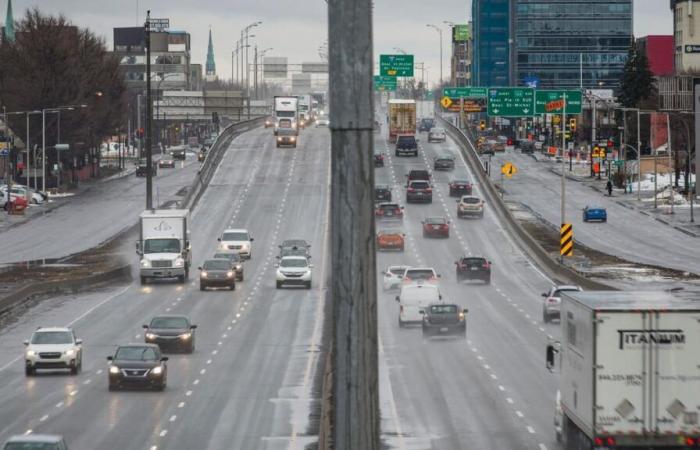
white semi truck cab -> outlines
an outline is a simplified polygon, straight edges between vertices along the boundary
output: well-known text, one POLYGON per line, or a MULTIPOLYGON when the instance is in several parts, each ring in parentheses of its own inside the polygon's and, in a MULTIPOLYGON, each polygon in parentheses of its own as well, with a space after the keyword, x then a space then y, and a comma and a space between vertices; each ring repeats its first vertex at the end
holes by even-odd
POLYGON ((281 128, 287 131, 292 131, 298 136, 299 102, 298 97, 294 96, 274 96, 274 132, 275 136, 281 128))
POLYGON ((140 236, 136 246, 140 259, 139 263, 141 284, 146 284, 151 278, 177 278, 180 283, 184 283, 188 279, 192 256, 189 227, 190 223, 190 210, 153 210, 143 211, 140 216, 140 236))
POLYGON ((547 348, 547 369, 560 373, 560 385, 555 412, 555 424, 557 439, 564 442, 564 449, 700 449, 700 304, 662 292, 592 291, 588 292, 566 292, 562 294, 561 315, 561 342, 550 343, 547 348))

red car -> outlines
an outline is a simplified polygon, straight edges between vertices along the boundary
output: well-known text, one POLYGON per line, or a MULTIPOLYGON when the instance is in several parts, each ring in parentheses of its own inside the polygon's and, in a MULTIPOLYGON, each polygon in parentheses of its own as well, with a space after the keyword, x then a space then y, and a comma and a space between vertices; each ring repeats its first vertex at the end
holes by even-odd
POLYGON ((395 203, 381 203, 376 207, 375 212, 375 217, 378 219, 396 219, 403 220, 403 207, 395 203))
POLYGON ((449 238, 449 231, 450 233, 449 225, 450 223, 448 219, 444 217, 429 217, 422 221, 423 227, 423 237, 436 237, 449 238))
POLYGON ((460 179, 453 179, 449 184, 449 193, 450 197, 460 197, 463 195, 472 195, 473 186, 468 180, 460 179))
POLYGON ((405 234, 398 230, 382 230, 377 233, 376 244, 378 250, 393 250, 404 251, 405 243, 405 234))

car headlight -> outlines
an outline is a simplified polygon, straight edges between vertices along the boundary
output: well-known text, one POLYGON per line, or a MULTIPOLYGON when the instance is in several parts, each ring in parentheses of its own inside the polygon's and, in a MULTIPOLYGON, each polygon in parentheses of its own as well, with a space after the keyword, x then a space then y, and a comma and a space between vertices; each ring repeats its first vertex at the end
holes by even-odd
POLYGON ((188 333, 181 334, 180 337, 183 340, 189 340, 191 338, 192 334, 188 332, 188 333))
POLYGON ((239 271, 242 270, 242 265, 238 264, 240 265, 236 265, 235 268, 235 270, 239 271))
POLYGON ((234 276, 234 272, 232 271, 228 271, 226 274, 227 278, 232 278, 234 276))
POLYGON ((72 349, 68 349, 70 350, 65 351, 65 355, 68 356, 73 356, 75 353, 76 352, 72 349))
POLYGON ((161 366, 157 366, 152 369, 152 373, 155 375, 160 375, 163 371, 162 367, 161 366))
POLYGON ((155 334, 151 333, 146 333, 145 337, 150 340, 155 339, 157 336, 155 334))
POLYGON ((220 249, 226 250, 227 248, 227 244, 223 242, 221 242, 219 246, 220 249))
POLYGON ((146 259, 142 259, 140 263, 141 267, 144 268, 150 268, 151 266, 151 264, 150 260, 146 259))
POLYGON ((184 259, 182 258, 176 258, 174 262, 174 267, 183 267, 184 265, 184 259))
POLYGON ((109 371, 110 374, 118 374, 119 372, 119 367, 112 365, 114 366, 110 366, 109 371))
POLYGON ((295 137, 291 137, 290 139, 293 143, 296 139, 295 137))
POLYGON ((200 275, 201 278, 207 278, 208 274, 206 271, 202 271, 200 275))
POLYGON ((28 357, 32 357, 36 355, 36 352, 32 350, 27 350, 26 352, 26 356, 28 357))

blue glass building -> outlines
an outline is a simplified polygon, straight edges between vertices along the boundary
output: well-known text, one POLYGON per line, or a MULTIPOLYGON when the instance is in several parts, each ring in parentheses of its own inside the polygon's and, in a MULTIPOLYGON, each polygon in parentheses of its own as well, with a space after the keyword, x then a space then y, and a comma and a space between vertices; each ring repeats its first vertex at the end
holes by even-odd
POLYGON ((538 88, 578 88, 582 82, 584 88, 603 88, 614 89, 618 87, 629 47, 633 38, 633 0, 514 0, 516 4, 514 17, 515 43, 515 84, 522 85, 536 83, 538 88))
POLYGON ((472 86, 510 86, 510 74, 512 67, 510 63, 512 59, 512 49, 509 44, 509 40, 512 26, 511 19, 512 0, 472 0, 473 41, 472 86))

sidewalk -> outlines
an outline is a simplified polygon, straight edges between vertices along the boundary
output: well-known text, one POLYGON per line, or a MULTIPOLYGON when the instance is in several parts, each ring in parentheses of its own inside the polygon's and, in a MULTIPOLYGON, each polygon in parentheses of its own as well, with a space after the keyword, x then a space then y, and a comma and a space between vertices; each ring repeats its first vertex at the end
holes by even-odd
MULTIPOLYGON (((675 193, 674 199, 673 212, 671 212, 670 195, 668 190, 663 191, 659 189, 657 196, 657 207, 654 208, 654 192, 641 189, 641 200, 637 200, 637 182, 632 183, 633 192, 626 192, 622 189, 613 189, 612 197, 608 197, 606 188, 607 180, 604 174, 599 181, 596 177, 590 177, 590 167, 574 165, 572 173, 568 171, 569 166, 565 163, 566 176, 568 180, 577 181, 601 194, 601 202, 610 201, 629 209, 637 211, 641 214, 651 217, 661 223, 674 228, 692 237, 700 238, 700 200, 693 201, 693 208, 694 222, 690 222, 690 205, 687 198, 675 193)), ((541 163, 547 165, 550 171, 556 175, 561 175, 561 163, 545 162, 541 163)))

